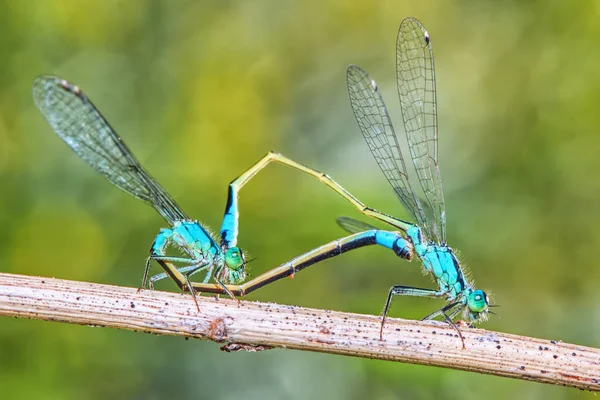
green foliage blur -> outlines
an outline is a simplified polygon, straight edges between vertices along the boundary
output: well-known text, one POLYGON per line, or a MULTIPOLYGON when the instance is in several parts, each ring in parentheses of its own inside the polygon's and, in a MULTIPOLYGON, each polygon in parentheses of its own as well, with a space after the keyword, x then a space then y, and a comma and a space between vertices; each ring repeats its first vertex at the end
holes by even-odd
MULTIPOLYGON (((113 187, 75 156, 46 124, 31 99, 31 83, 38 74, 55 74, 81 86, 146 167, 190 215, 218 230, 228 183, 271 149, 331 175, 366 204, 403 218, 411 218, 398 202, 368 151, 352 115, 345 87, 345 68, 352 63, 362 66, 378 81, 400 135, 404 134, 395 87, 395 34, 402 18, 416 16, 428 28, 436 57, 440 132, 440 158, 446 198, 449 244, 459 251, 479 287, 491 293, 501 318, 491 318, 483 328, 595 346, 600 346, 600 269, 598 263, 600 212, 600 73, 600 8, 597 2, 584 2, 350 1, 34 1, 0 1, 0 271, 138 287, 149 246, 164 222, 152 209, 113 187)), ((83 399, 109 398, 326 399, 502 399, 510 397, 537 399, 587 398, 587 392, 436 368, 281 350, 250 354, 225 354, 213 343, 54 323, 2 318, 0 322, 0 393, 2 398, 83 399)), ((253 276, 344 234, 334 222, 338 214, 361 218, 345 201, 309 177, 274 164, 241 191, 241 246, 256 260, 251 264, 253 276)), ((378 315, 392 283, 432 287, 416 262, 407 263, 380 248, 364 248, 320 264, 250 295, 250 299, 378 315)), ((390 315, 419 319, 443 303, 420 299, 396 299, 390 315)), ((177 291, 173 282, 163 281, 159 289, 177 291)))

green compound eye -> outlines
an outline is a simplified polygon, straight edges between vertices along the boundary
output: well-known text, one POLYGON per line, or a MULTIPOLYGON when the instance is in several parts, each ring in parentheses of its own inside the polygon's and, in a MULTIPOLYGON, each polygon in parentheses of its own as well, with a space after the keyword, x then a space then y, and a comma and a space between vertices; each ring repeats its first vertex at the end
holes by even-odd
POLYGON ((225 257, 225 262, 228 268, 235 270, 238 270, 242 268, 244 264, 244 259, 242 251, 237 247, 232 247, 227 250, 225 257))
POLYGON ((476 290, 470 294, 467 301, 467 305, 470 311, 474 313, 478 313, 482 312, 488 308, 488 299, 486 293, 481 290, 476 290))

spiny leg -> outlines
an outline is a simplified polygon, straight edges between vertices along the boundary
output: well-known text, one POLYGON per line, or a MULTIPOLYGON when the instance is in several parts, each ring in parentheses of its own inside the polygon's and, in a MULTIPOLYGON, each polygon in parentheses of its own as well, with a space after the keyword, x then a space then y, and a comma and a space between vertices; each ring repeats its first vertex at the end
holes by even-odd
MULTIPOLYGON (((145 269, 142 282, 142 287, 138 289, 138 293, 141 290, 146 288, 146 284, 148 283, 149 288, 153 290, 152 283, 170 276, 167 272, 152 276, 148 282, 148 277, 150 268, 150 264, 152 260, 159 260, 171 262, 177 262, 191 264, 190 267, 195 267, 198 261, 190 258, 182 257, 173 257, 154 254, 151 254, 146 261, 145 269), (158 278, 158 276, 162 276, 158 278)), ((185 272, 184 269, 189 267, 184 267, 176 269, 181 273, 185 272)))
POLYGON ((458 307, 452 311, 449 316, 449 317, 452 321, 463 309, 463 307, 458 307))
MULTIPOLYGON (((224 282, 223 282, 219 279, 221 278, 215 277, 215 281, 216 281, 218 286, 233 300, 237 301, 239 303, 240 302, 233 293, 224 282)), ((218 293, 216 296, 217 300, 218 298, 218 293)))
POLYGON ((431 320, 435 318, 440 315, 443 315, 445 311, 447 311, 453 308, 455 309, 448 315, 452 320, 462 309, 463 311, 464 307, 464 306, 462 302, 457 301, 443 307, 422 318, 422 320, 431 320), (463 305, 463 307, 459 306, 463 305))
MULTIPOLYGON (((169 275, 165 272, 161 272, 163 273, 156 274, 150 277, 149 280, 149 286, 152 290, 153 288, 151 283, 156 282, 164 279, 169 277, 169 275)), ((188 272, 189 271, 198 269, 198 267, 194 265, 189 265, 191 266, 179 267, 178 268, 179 272, 184 273, 182 274, 187 274, 188 272)), ((200 271, 196 271, 194 272, 198 272, 200 271)))
POLYGON ((174 242, 174 231, 171 229, 162 229, 154 240, 150 250, 150 255, 146 263, 143 281, 143 285, 145 286, 149 271, 151 260, 156 260, 163 268, 168 275, 174 280, 181 290, 188 290, 192 296, 198 311, 200 310, 192 284, 187 276, 182 273, 172 262, 185 262, 192 265, 197 264, 203 260, 181 257, 170 257, 165 254, 167 248, 169 244, 174 242))
MULTIPOLYGON (((171 257, 153 257, 148 259, 152 259, 156 260, 162 267, 166 271, 165 274, 171 277, 182 291, 187 291, 191 294, 198 311, 200 312, 199 304, 198 304, 192 284, 188 277, 189 271, 196 272, 194 268, 188 269, 189 267, 196 267, 194 266, 189 266, 178 268, 169 261, 167 260, 171 257), (188 272, 188 274, 184 274, 184 272, 188 272)), ((138 289, 138 293, 139 292, 142 288, 138 289)))
POLYGON ((169 244, 173 242, 174 233, 172 229, 166 229, 161 229, 161 230, 155 239, 150 249, 150 255, 147 259, 141 288, 139 289, 145 288, 149 273, 151 260, 155 260, 162 266, 165 271, 176 283, 182 290, 187 286, 186 277, 178 270, 176 266, 172 264, 171 260, 186 262, 189 264, 195 264, 200 260, 195 260, 187 258, 170 257, 165 254, 169 244))
POLYGON ((437 310, 423 318, 422 320, 431 320, 436 317, 440 315, 444 316, 444 321, 451 325, 458 333, 461 340, 463 349, 466 349, 465 345, 464 338, 458 326, 454 323, 453 318, 464 308, 464 304, 459 301, 449 304, 438 310, 437 310), (449 315, 446 312, 454 308, 449 315))
POLYGON ((375 218, 405 231, 415 225, 398 219, 368 207, 350 193, 326 174, 303 165, 292 160, 278 153, 271 151, 254 165, 236 179, 230 183, 228 191, 228 198, 221 229, 221 237, 224 244, 228 247, 235 246, 237 242, 239 213, 238 210, 238 194, 242 187, 247 183, 260 171, 273 161, 287 166, 313 177, 332 189, 348 201, 360 212, 367 216, 375 218))
MULTIPOLYGON (((200 309, 195 294, 195 292, 189 279, 188 276, 179 271, 179 269, 168 260, 170 257, 155 255, 154 257, 150 256, 148 260, 152 260, 153 259, 157 261, 171 278, 174 280, 181 290, 187 290, 191 295, 199 313, 200 309)), ((145 275, 147 276, 147 271, 145 275)))
MULTIPOLYGON (((220 293, 224 293, 228 295, 232 300, 236 300, 239 304, 239 301, 232 292, 222 280, 222 274, 224 267, 223 265, 219 265, 215 270, 213 276, 217 286, 221 289, 220 293)), ((207 286, 211 286, 207 282, 206 278, 203 283, 191 283, 191 290, 198 292, 196 293, 201 293, 203 290, 198 288, 203 285, 207 286)), ((218 300, 218 294, 214 297, 218 300)))
POLYGON ((389 310, 393 296, 399 295, 412 296, 422 297, 437 298, 444 296, 447 292, 436 290, 411 287, 405 286, 397 285, 391 287, 387 297, 382 317, 382 320, 380 330, 380 340, 383 340, 383 330, 387 314, 389 310))
POLYGON ((171 276, 182 290, 186 290, 190 293, 199 312, 200 310, 196 295, 200 295, 200 292, 195 291, 189 278, 196 273, 212 267, 211 263, 204 260, 198 260, 176 257, 160 256, 150 257, 150 258, 156 260, 167 272, 151 277, 150 282, 151 287, 153 290, 153 282, 162 279, 167 276, 171 276), (176 268, 172 263, 172 261, 187 262, 195 262, 195 264, 179 268, 176 268), (182 277, 176 278, 170 274, 175 271, 182 277))
MULTIPOLYGON (((178 271, 182 273, 189 278, 190 277, 195 274, 203 271, 207 269, 210 265, 207 263, 199 263, 201 264, 191 265, 187 266, 178 268, 178 271)), ((153 283, 166 278, 170 276, 165 272, 153 276, 149 278, 149 287, 153 290, 153 283)), ((208 276, 210 277, 210 273, 208 276)))
POLYGON ((196 293, 188 276, 186 275, 184 275, 184 277, 187 288, 191 295, 197 308, 198 312, 200 312, 200 310, 198 302, 196 297, 196 293))

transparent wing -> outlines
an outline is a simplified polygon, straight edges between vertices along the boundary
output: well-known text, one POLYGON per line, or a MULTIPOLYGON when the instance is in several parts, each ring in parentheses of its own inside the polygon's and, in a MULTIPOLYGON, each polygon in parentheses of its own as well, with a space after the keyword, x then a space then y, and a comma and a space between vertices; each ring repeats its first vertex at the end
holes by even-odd
POLYGON ((385 104, 375 81, 363 70, 357 66, 351 64, 347 71, 347 84, 352 108, 358 124, 370 150, 386 178, 404 205, 411 213, 422 228, 427 229, 427 221, 421 205, 415 192, 410 183, 403 157, 385 104))
POLYGON ((430 237, 438 242, 446 242, 445 227, 446 223, 445 208, 442 184, 438 161, 437 109, 436 102, 436 88, 433 52, 428 33, 420 22, 413 18, 406 18, 400 25, 397 40, 397 83, 406 134, 413 163, 428 204, 434 214, 427 225, 430 229, 426 232, 430 237))
POLYGON ((78 156, 119 188, 150 204, 170 223, 187 218, 175 202, 157 182, 147 174, 120 138, 96 108, 78 88, 64 80, 51 76, 40 76, 33 82, 33 97, 36 105, 52 128, 78 156))
POLYGON ((343 229, 350 233, 357 233, 371 230, 375 230, 380 229, 371 225, 355 219, 348 217, 343 216, 336 219, 337 224, 343 229))

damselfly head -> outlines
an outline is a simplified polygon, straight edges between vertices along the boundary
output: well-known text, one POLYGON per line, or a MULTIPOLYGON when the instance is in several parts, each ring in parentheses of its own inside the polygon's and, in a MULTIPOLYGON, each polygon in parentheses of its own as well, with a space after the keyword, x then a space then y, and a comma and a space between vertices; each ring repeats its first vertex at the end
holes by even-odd
POLYGON ((485 292, 481 290, 475 290, 468 295, 467 302, 467 307, 469 311, 470 320, 474 321, 483 319, 487 316, 489 304, 489 299, 485 292))
POLYGON ((226 270, 226 279, 229 284, 238 284, 244 281, 246 277, 245 271, 244 269, 246 264, 242 250, 235 246, 228 249, 225 253, 224 259, 226 270))
POLYGON ((239 248, 234 246, 228 249, 225 254, 225 263, 227 267, 234 270, 238 270, 243 268, 245 263, 243 252, 239 248))

